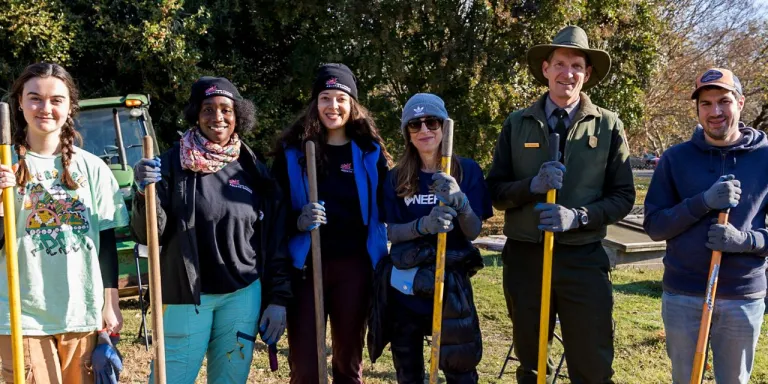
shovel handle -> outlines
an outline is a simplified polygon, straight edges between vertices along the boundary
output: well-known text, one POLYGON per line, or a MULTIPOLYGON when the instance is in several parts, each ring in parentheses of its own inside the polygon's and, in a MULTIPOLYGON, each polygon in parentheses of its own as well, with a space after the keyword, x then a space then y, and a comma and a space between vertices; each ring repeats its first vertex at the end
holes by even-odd
MULTIPOLYGON (((153 336, 153 345, 155 349, 155 377, 155 384, 166 384, 166 372, 164 338, 164 331, 161 276, 159 254, 159 240, 157 226, 157 203, 154 183, 150 183, 145 188, 145 200, 148 256, 149 266, 150 290, 152 314, 153 336)), ((143 157, 149 159, 154 158, 154 145, 152 137, 148 135, 143 137, 143 157)))
MULTIPOLYGON (((313 287, 315 308, 315 318, 317 359, 319 379, 319 383, 327 383, 327 365, 326 356, 325 325, 324 300, 322 266, 321 249, 320 228, 318 227, 310 231, 311 241, 313 287)), ((318 200, 317 168, 316 161, 316 149, 314 141, 306 141, 305 148, 308 180, 309 184, 309 201, 317 204, 318 200)))
MULTIPOLYGON (((710 267, 707 283, 705 299, 702 310, 702 314, 697 343, 691 376, 690 384, 699 384, 702 382, 709 336, 709 332, 711 327, 712 314, 714 309, 717 286, 722 255, 722 251, 712 251, 710 267)), ((729 209, 719 212, 718 219, 718 224, 724 225, 728 223, 729 209)))
MULTIPOLYGON (((438 233, 437 240, 435 283, 433 309, 432 335, 429 380, 430 384, 436 384, 438 381, 438 374, 440 354, 443 302, 445 270, 445 261, 447 233, 438 233)), ((452 119, 448 118, 444 120, 442 130, 441 171, 450 175, 453 143, 453 135, 454 123, 452 119)))
MULTIPOLYGON (((542 278, 541 305, 540 312, 539 339, 539 349, 537 371, 537 383, 542 384, 546 383, 547 375, 547 368, 546 364, 548 356, 550 311, 552 265, 554 246, 554 233, 547 231, 544 234, 544 248, 542 278)), ((549 153, 551 161, 559 161, 560 134, 556 133, 551 133, 549 137, 549 153)), ((556 203, 556 190, 552 189, 547 192, 547 203, 552 204, 556 203)))
MULTIPOLYGON (((25 372, 24 365, 21 320, 21 306, 18 265, 16 223, 14 197, 14 187, 9 187, 4 189, 2 194, 4 215, 4 225, 6 264, 8 287, 11 330, 11 342, 13 361, 13 369, 14 383, 24 383, 25 372)), ((8 104, 0 101, 0 161, 7 166, 12 166, 11 151, 12 141, 10 119, 10 109, 8 104)))
POLYGON ((560 161, 559 155, 560 139, 560 134, 552 132, 549 137, 549 158, 553 161, 560 161))

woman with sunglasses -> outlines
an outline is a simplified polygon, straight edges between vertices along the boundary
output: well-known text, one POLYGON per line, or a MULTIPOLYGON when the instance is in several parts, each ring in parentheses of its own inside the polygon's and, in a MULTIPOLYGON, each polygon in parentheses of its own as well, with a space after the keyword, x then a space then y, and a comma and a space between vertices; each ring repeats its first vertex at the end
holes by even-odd
POLYGON ((397 165, 389 174, 384 184, 384 197, 389 238, 392 243, 390 254, 377 268, 374 288, 376 299, 369 338, 370 355, 375 362, 389 340, 399 383, 422 383, 424 379, 424 363, 423 354, 424 336, 431 334, 437 233, 447 233, 446 267, 440 364, 448 383, 476 383, 478 379, 476 367, 482 356, 481 334, 469 278, 483 267, 482 257, 471 242, 479 235, 483 220, 492 216, 491 203, 480 166, 472 160, 453 155, 451 175, 441 172, 442 123, 448 116, 443 100, 432 94, 419 93, 408 100, 402 114, 401 127, 406 147, 397 165))
POLYGON ((320 382, 318 376, 312 269, 309 231, 320 227, 324 302, 331 325, 333 379, 335 383, 355 384, 362 383, 362 356, 366 322, 370 306, 371 281, 374 267, 387 252, 386 228, 380 219, 381 187, 391 160, 370 114, 357 100, 356 79, 348 67, 342 64, 328 64, 320 67, 315 80, 309 105, 293 124, 282 133, 275 149, 274 174, 292 204, 293 216, 287 220, 291 257, 295 268, 292 283, 294 299, 288 306, 288 335, 291 384, 314 384, 320 382), (321 204, 309 202, 304 144, 312 140, 316 145, 318 193, 321 204))

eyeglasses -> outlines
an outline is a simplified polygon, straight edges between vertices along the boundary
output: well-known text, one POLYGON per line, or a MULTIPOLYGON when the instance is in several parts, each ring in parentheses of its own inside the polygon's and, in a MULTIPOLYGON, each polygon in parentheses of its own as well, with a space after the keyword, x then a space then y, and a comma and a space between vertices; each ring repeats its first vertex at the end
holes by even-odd
POLYGON ((442 128, 443 120, 436 118, 427 118, 423 120, 419 119, 415 119, 408 121, 407 126, 410 133, 417 133, 421 131, 422 123, 426 125, 427 129, 431 131, 435 131, 442 128))

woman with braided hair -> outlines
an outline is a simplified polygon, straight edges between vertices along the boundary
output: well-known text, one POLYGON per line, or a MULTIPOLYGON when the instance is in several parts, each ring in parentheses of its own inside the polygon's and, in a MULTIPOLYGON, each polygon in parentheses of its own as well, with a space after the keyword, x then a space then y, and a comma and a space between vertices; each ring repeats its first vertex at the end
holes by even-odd
MULTIPOLYGON (((0 188, 16 187, 14 191, 21 297, 23 342, 25 353, 25 377, 39 383, 93 383, 94 376, 90 369, 91 354, 97 342, 97 329, 118 333, 123 325, 118 303, 117 280, 117 254, 114 228, 128 225, 128 214, 116 181, 107 165, 99 158, 75 146, 81 140, 73 121, 78 111, 78 91, 70 74, 58 64, 38 63, 27 67, 13 85, 8 99, 11 107, 15 149, 19 159, 15 173, 10 167, 0 165, 0 188)), ((0 358, 2 362, 2 375, 6 382, 13 383, 7 275, 0 274, 0 358)), ((5 249, 0 254, 0 270, 6 269, 5 249)))

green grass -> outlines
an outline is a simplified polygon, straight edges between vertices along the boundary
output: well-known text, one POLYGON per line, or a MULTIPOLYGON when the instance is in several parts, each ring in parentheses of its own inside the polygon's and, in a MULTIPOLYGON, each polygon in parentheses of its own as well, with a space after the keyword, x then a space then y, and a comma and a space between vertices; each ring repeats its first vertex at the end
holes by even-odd
MULTIPOLYGON (((616 383, 670 383, 670 364, 665 351, 665 338, 661 316, 661 271, 630 269, 620 269, 612 273, 615 300, 614 317, 616 321, 615 358, 614 365, 616 383)), ((502 287, 502 268, 498 253, 484 252, 487 267, 472 279, 483 336, 484 356, 478 368, 481 383, 514 383, 514 370, 517 365, 511 361, 502 380, 496 379, 511 341, 511 323, 507 316, 502 287)), ((149 369, 150 354, 144 351, 143 345, 131 342, 136 336, 140 319, 135 301, 123 301, 125 322, 123 337, 120 347, 126 358, 122 382, 145 382, 149 369)), ((287 383, 290 376, 287 361, 287 343, 284 337, 279 344, 279 371, 269 372, 266 350, 260 343, 255 353, 249 383, 287 383)), ((395 383, 394 369, 390 353, 386 351, 376 364, 371 364, 366 355, 364 373, 366 384, 395 383)), ((763 328, 751 383, 768 383, 768 345, 763 341, 767 338, 768 327, 763 328)), ((713 383, 712 374, 708 371, 705 382, 713 383)), ((203 367, 198 382, 205 383, 203 367)), ((557 345, 554 352, 559 357, 560 349, 557 345)), ((429 351, 425 346, 424 352, 426 357, 429 351)), ((568 380, 557 381, 566 384, 568 380)))
POLYGON ((636 194, 635 205, 643 205, 648 189, 649 183, 650 185, 651 178, 647 177, 634 177, 635 188, 636 194))

